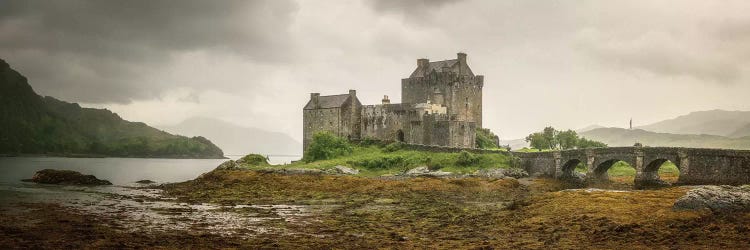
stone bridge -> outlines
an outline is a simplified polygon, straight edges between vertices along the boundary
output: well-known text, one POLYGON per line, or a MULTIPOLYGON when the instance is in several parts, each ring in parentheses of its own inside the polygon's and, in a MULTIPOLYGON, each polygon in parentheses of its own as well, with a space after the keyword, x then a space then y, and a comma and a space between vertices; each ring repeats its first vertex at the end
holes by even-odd
POLYGON ((608 148, 600 148, 542 152, 514 153, 512 154, 520 159, 520 164, 528 173, 563 179, 574 177, 575 167, 582 162, 586 167, 586 181, 608 180, 607 171, 615 162, 624 161, 636 170, 635 183, 635 188, 641 188, 653 185, 659 185, 663 183, 659 180, 658 170, 665 161, 670 161, 678 167, 680 173, 677 184, 691 185, 696 184, 725 184, 729 185, 750 184, 750 151, 743 150, 685 148, 662 147, 612 147, 608 148))

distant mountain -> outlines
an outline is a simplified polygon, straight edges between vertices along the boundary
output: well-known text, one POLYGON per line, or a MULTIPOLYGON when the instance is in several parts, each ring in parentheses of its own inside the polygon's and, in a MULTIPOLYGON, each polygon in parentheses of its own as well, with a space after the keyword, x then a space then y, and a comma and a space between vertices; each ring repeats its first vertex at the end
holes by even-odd
POLYGON ((684 147, 709 148, 750 149, 750 137, 740 138, 732 138, 714 135, 690 135, 680 134, 660 133, 652 132, 640 129, 606 128, 601 128, 581 133, 584 137, 598 141, 604 142, 610 146, 631 146, 638 142, 642 143, 645 146, 663 146, 684 147))
POLYGON ((727 136, 735 137, 733 134, 742 128, 750 125, 750 111, 737 111, 712 110, 708 111, 702 111, 694 112, 672 119, 667 120, 644 126, 636 127, 644 130, 663 133, 682 134, 701 134, 727 136))
POLYGON ((580 133, 596 129, 600 128, 604 128, 604 126, 598 125, 591 125, 589 126, 575 130, 578 133, 580 133))
POLYGON ((166 131, 188 135, 202 135, 207 137, 221 147, 227 155, 245 155, 251 153, 256 153, 270 155, 301 155, 302 148, 302 144, 286 134, 278 132, 274 132, 250 127, 245 127, 237 125, 217 119, 196 117, 186 120, 174 126, 161 126, 166 131))
POLYGON ((105 109, 82 108, 78 104, 61 101, 51 97, 43 97, 36 94, 28 83, 26 78, 12 68, 4 61, 0 59, 0 154, 8 155, 27 154, 36 154, 74 156, 154 157, 163 158, 223 158, 223 151, 204 137, 189 138, 170 134, 156 129, 139 122, 131 122, 121 119, 117 114, 105 109))

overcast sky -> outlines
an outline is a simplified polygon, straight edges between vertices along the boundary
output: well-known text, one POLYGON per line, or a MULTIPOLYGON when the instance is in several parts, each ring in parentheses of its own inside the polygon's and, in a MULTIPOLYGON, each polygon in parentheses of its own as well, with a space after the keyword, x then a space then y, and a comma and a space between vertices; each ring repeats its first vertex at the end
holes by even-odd
POLYGON ((484 124, 505 139, 519 138, 548 125, 563 128, 579 128, 594 124, 625 127, 631 117, 638 126, 694 111, 714 109, 750 110, 750 1, 481 1, 423 0, 303 1, 281 0, 257 1, 93 1, 58 0, 54 1, 0 0, 0 56, 25 75, 38 93, 87 106, 107 108, 132 121, 142 121, 152 125, 171 125, 193 116, 212 117, 242 125, 284 132, 301 141, 302 106, 309 100, 309 93, 341 94, 355 88, 362 103, 375 104, 386 94, 396 103, 400 98, 400 81, 414 70, 417 58, 440 60, 456 58, 456 52, 465 52, 474 72, 485 76, 484 99, 484 124))

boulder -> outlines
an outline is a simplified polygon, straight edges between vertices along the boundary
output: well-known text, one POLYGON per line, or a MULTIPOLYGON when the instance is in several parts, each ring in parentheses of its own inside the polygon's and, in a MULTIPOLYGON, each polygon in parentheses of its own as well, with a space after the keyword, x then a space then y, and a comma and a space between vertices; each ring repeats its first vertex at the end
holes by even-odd
POLYGON ((509 169, 504 169, 504 175, 518 179, 522 178, 529 177, 529 175, 524 169, 518 168, 507 168, 509 169))
POLYGON ((708 209, 714 212, 725 212, 746 211, 750 211, 750 186, 747 185, 739 187, 723 185, 721 186, 700 186, 689 191, 675 202, 673 206, 674 210, 699 210, 708 209))
POLYGON ((454 173, 437 170, 433 171, 432 171, 426 166, 421 166, 406 171, 403 175, 406 176, 410 176, 415 177, 419 176, 438 177, 452 176, 453 174, 454 173))
POLYGON ((229 160, 222 163, 215 169, 220 170, 240 170, 245 169, 237 162, 233 160, 229 160))
POLYGON ((480 177, 495 178, 505 178, 505 170, 503 169, 498 168, 496 169, 482 169, 478 170, 473 174, 480 177))
POLYGON ((649 180, 636 180, 635 183, 634 187, 637 189, 654 189, 666 187, 670 187, 672 185, 668 182, 664 181, 660 179, 653 179, 649 180))
POLYGON ((359 170, 351 168, 344 166, 338 165, 333 167, 334 172, 338 174, 353 175, 359 174, 359 170))
POLYGON ((64 170, 44 169, 36 172, 34 176, 30 179, 22 180, 28 182, 32 182, 46 184, 73 185, 112 185, 112 183, 106 180, 101 180, 92 175, 84 175, 76 171, 64 170))
POLYGON ((565 181, 579 186, 584 186, 586 183, 586 175, 575 171, 571 171, 570 175, 561 176, 560 179, 565 181))

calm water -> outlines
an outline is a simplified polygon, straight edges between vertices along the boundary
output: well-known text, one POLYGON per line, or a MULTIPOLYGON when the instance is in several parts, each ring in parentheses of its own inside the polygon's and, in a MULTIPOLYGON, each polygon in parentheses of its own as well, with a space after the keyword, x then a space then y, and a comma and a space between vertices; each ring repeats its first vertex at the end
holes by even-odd
MULTIPOLYGON (((148 179, 159 183, 184 181, 196 178, 201 174, 210 171, 227 159, 155 159, 133 158, 71 158, 49 157, 0 157, 0 185, 17 184, 23 179, 31 178, 35 172, 44 169, 60 169, 77 171, 86 174, 92 174, 101 179, 109 180, 115 185, 130 185, 139 180, 148 179)), ((268 159, 273 164, 279 164, 288 163, 299 158, 292 156, 281 156, 277 157, 272 156, 268 159)))
MULTIPOLYGON (((157 230, 174 229, 191 229, 200 228, 207 231, 228 234, 249 230, 258 233, 273 231, 273 227, 263 226, 264 221, 283 219, 289 222, 294 222, 309 216, 310 206, 282 205, 257 205, 249 204, 226 207, 214 204, 191 204, 177 203, 161 196, 161 189, 133 188, 146 186, 134 182, 146 179, 161 183, 187 181, 211 170, 227 159, 148 159, 126 158, 68 158, 46 157, 0 157, 0 213, 21 209, 23 203, 55 203, 72 209, 103 216, 118 215, 118 224, 125 228, 157 230), (49 185, 23 182, 20 180, 30 178, 36 171, 49 168, 71 170, 94 175, 98 178, 111 181, 114 185, 110 186, 77 186, 49 185), (165 209, 180 212, 164 214, 165 209), (143 197, 150 197, 156 200, 142 201, 143 197)), ((295 160, 300 157, 285 156, 283 157, 270 157, 270 163, 281 164, 295 160)))

